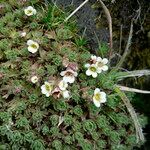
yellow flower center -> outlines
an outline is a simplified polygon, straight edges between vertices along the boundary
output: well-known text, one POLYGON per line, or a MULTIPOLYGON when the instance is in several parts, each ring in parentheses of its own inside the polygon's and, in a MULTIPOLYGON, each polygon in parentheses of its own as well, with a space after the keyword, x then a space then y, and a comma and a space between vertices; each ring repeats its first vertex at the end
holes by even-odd
POLYGON ((96 72, 96 68, 94 67, 90 67, 90 69, 92 72, 96 72))
POLYGON ((36 82, 38 79, 36 78, 32 79, 36 82))
POLYGON ((101 95, 98 93, 96 94, 94 95, 96 96, 94 96, 97 101, 99 101, 101 99, 101 95))
POLYGON ((45 87, 47 91, 51 91, 52 89, 52 85, 50 85, 46 84, 45 87))
POLYGON ((32 13, 32 10, 28 10, 27 13, 28 14, 32 13))
POLYGON ((31 44, 31 47, 35 49, 37 49, 37 46, 35 44, 31 44))

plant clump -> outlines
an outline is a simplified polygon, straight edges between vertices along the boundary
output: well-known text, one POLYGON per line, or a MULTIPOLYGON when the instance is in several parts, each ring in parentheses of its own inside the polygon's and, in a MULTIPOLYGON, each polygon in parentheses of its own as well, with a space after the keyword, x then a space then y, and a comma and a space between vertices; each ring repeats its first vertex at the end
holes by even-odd
POLYGON ((113 88, 116 81, 116 73, 112 72, 107 59, 91 54, 84 40, 78 34, 76 23, 74 20, 64 23, 67 14, 61 10, 54 4, 45 5, 39 0, 34 0, 29 2, 25 0, 11 0, 7 1, 3 0, 0 4, 0 61, 1 59, 0 68, 0 119, 0 149, 4 150, 9 149, 15 150, 24 149, 42 150, 47 149, 65 150, 76 149, 90 150, 94 148, 95 150, 106 149, 117 150, 130 149, 136 145, 136 136, 134 124, 129 114, 119 96, 113 88))

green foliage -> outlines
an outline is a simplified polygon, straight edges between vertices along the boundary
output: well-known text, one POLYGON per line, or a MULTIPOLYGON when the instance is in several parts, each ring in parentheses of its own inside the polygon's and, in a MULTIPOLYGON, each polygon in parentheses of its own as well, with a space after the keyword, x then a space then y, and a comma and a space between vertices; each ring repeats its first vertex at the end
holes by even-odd
MULTIPOLYGON (((17 103, 15 107, 14 111, 19 114, 26 109, 26 105, 27 106, 25 102, 23 101, 21 101, 17 103)), ((13 109, 12 107, 11 109, 13 109)))
POLYGON ((66 28, 67 29, 61 28, 57 30, 56 31, 56 32, 58 39, 66 40, 72 38, 72 32, 70 30, 66 28))
POLYGON ((72 137, 69 135, 65 136, 64 139, 65 143, 69 144, 70 146, 72 143, 72 137))
POLYGON ((57 73, 57 67, 54 65, 47 65, 46 67, 49 74, 49 75, 53 75, 57 73))
POLYGON ((92 149, 92 145, 89 141, 85 140, 81 141, 80 140, 80 144, 83 150, 91 150, 92 149))
POLYGON ((21 118, 17 120, 16 125, 18 128, 21 127, 27 128, 29 125, 29 121, 26 119, 28 118, 22 117, 21 118))
POLYGON ((106 56, 108 54, 109 50, 108 44, 104 42, 100 44, 99 47, 99 55, 106 56))
POLYGON ((87 42, 84 38, 80 37, 79 37, 75 39, 75 44, 79 47, 85 46, 87 43, 87 42))
POLYGON ((58 125, 59 117, 58 115, 51 115, 50 118, 50 122, 52 126, 57 126, 58 125))
POLYGON ((40 150, 38 149, 43 150, 45 150, 43 142, 40 140, 37 140, 33 141, 33 142, 31 146, 31 149, 36 150, 40 150))
POLYGON ((103 128, 108 127, 109 123, 108 118, 107 120, 106 116, 102 115, 99 115, 96 120, 97 125, 99 128, 103 128))
POLYGON ((77 131, 74 135, 74 138, 79 142, 84 140, 84 137, 82 133, 78 132, 77 131))
POLYGON ((50 130, 50 134, 54 137, 59 137, 59 128, 55 127, 51 127, 50 130))
POLYGON ((38 96, 36 94, 33 94, 29 95, 29 102, 32 103, 36 103, 38 100, 38 96))
POLYGON ((46 125, 44 125, 42 129, 43 136, 44 135, 45 135, 49 133, 49 127, 46 125))
POLYGON ((105 140, 101 139, 100 138, 97 142, 97 149, 105 149, 106 145, 107 144, 105 140))
POLYGON ((73 110, 74 114, 75 114, 80 117, 83 115, 83 111, 81 107, 79 106, 75 106, 75 108, 73 110))
POLYGON ((52 147, 56 149, 57 150, 62 150, 62 145, 61 141, 58 140, 54 140, 52 143, 52 147))
MULTIPOLYGON (((18 0, 4 0, 0 2, 0 7, 4 5, 5 9, 0 9, 0 87, 0 149, 24 150, 28 149, 35 150, 44 150, 48 149, 65 150, 76 150, 80 149, 87 150, 92 150, 94 147, 96 150, 107 149, 132 149, 136 144, 136 135, 134 125, 123 103, 118 95, 114 90, 114 86, 119 78, 127 74, 114 70, 100 73, 96 79, 86 75, 86 71, 85 64, 90 63, 91 55, 85 38, 79 36, 76 24, 74 20, 70 20, 64 23, 67 14, 60 9, 55 4, 46 6, 39 0, 26 1, 18 0), (69 83, 67 89, 70 93, 70 99, 62 98, 63 91, 56 93, 56 97, 51 95, 48 97, 42 94, 41 87, 45 81, 54 83, 54 88, 58 88, 58 83, 62 78, 60 73, 66 69, 74 69, 77 63, 78 71, 78 75, 73 84, 69 83), (93 104, 93 97, 95 88, 99 88, 107 94, 106 99, 108 101, 99 108, 93 104), (39 45, 39 49, 35 54, 28 52, 27 40, 35 40, 39 45), (36 9, 38 15, 26 16, 23 9, 31 5, 36 9), (38 80, 35 84, 30 79, 34 76, 38 76, 38 80), (22 32, 26 32, 25 36, 20 35, 22 32)), ((105 43, 101 43, 98 53, 101 57, 107 56, 108 52, 108 47, 105 43)), ((143 127, 147 121, 144 116, 140 115, 139 120, 143 127)))
POLYGON ((91 120, 87 120, 83 122, 83 127, 84 131, 89 132, 94 132, 92 131, 96 130, 96 128, 97 128, 95 123, 93 123, 95 122, 91 120))
POLYGON ((11 120, 11 114, 8 112, 0 112, 0 120, 4 122, 9 122, 7 121, 11 120))
POLYGON ((60 66, 62 62, 62 60, 61 56, 57 55, 56 54, 53 58, 52 62, 55 64, 53 65, 60 66))
POLYGON ((43 113, 41 111, 37 111, 33 113, 32 116, 33 122, 34 124, 42 121, 43 117, 43 113))
POLYGON ((69 60, 72 62, 76 62, 78 58, 78 54, 77 53, 73 51, 72 53, 71 51, 68 55, 69 60))
POLYGON ((95 131, 94 131, 90 133, 92 134, 91 135, 94 141, 97 141, 100 135, 95 131))
POLYGON ((66 111, 68 107, 68 105, 63 99, 59 101, 55 101, 54 105, 54 109, 57 111, 66 111))
POLYGON ((71 115, 65 115, 64 118, 64 124, 67 125, 72 125, 73 121, 73 119, 71 115))
POLYGON ((36 137, 32 131, 30 131, 24 134, 24 140, 27 142, 32 143, 36 138, 36 137))

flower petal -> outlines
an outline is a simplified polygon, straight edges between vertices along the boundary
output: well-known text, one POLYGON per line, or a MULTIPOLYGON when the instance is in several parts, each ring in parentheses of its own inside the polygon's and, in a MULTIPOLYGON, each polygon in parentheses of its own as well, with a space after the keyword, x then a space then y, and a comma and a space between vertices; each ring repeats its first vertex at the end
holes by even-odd
POLYGON ((34 9, 32 6, 28 6, 27 9, 31 10, 34 9))
POLYGON ((92 72, 92 77, 95 78, 97 77, 97 72, 92 72))
POLYGON ((97 87, 94 91, 94 95, 100 92, 100 89, 98 88, 97 87))
POLYGON ((100 92, 101 98, 100 102, 103 103, 107 102, 106 101, 106 93, 104 92, 100 92))
POLYGON ((100 102, 94 99, 93 98, 93 102, 96 107, 100 107, 100 102))
POLYGON ((88 69, 86 72, 86 75, 89 76, 93 73, 93 72, 88 69))
POLYGON ((47 92, 46 95, 46 97, 49 97, 50 95, 51 94, 47 92))
POLYGON ((75 81, 75 77, 73 76, 64 76, 63 79, 66 83, 73 83, 75 81))
POLYGON ((94 55, 92 55, 91 58, 92 60, 96 60, 98 58, 94 55))
POLYGON ((33 76, 32 78, 31 76, 31 82, 34 83, 38 82, 38 77, 37 76, 33 76))
POLYGON ((50 83, 46 81, 45 81, 44 84, 47 84, 49 87, 50 83))
POLYGON ((102 68, 98 67, 97 69, 97 73, 101 73, 102 72, 102 68))
POLYGON ((45 85, 42 85, 41 88, 41 90, 44 89, 45 85))
POLYGON ((101 57, 97 57, 97 62, 101 62, 102 60, 102 58, 101 57))
POLYGON ((66 73, 66 71, 63 71, 59 74, 62 76, 64 76, 66 73))
POLYGON ((63 93, 63 98, 69 98, 70 96, 69 92, 70 91, 67 90, 63 91, 62 95, 63 93))
POLYGON ((28 16, 35 15, 36 13, 36 8, 35 10, 32 6, 28 6, 28 7, 24 9, 24 13, 28 16))
POLYGON ((29 45, 33 44, 33 41, 32 40, 28 40, 27 43, 27 45, 29 45))
POLYGON ((33 9, 33 14, 35 15, 37 13, 36 9, 33 9))
POLYGON ((32 53, 36 53, 38 49, 32 48, 34 47, 29 46, 28 49, 28 51, 32 53))
POLYGON ((25 37, 27 33, 24 31, 20 33, 20 35, 21 37, 25 37))
POLYGON ((106 58, 102 59, 102 63, 105 64, 109 63, 108 62, 108 60, 109 59, 106 58))
POLYGON ((36 42, 33 43, 36 45, 37 49, 39 49, 39 44, 36 42))
POLYGON ((68 86, 68 84, 62 80, 63 81, 60 81, 58 85, 61 91, 62 90, 66 90, 66 89, 68 86))
POLYGON ((76 72, 74 72, 74 76, 77 77, 78 73, 76 72))
POLYGON ((105 65, 102 67, 100 68, 104 71, 107 71, 108 70, 108 66, 106 65, 105 65))
POLYGON ((41 88, 42 92, 41 90, 42 94, 47 94, 47 91, 44 84, 43 86, 42 84, 41 88))
POLYGON ((90 67, 90 64, 85 64, 85 67, 88 68, 90 67))

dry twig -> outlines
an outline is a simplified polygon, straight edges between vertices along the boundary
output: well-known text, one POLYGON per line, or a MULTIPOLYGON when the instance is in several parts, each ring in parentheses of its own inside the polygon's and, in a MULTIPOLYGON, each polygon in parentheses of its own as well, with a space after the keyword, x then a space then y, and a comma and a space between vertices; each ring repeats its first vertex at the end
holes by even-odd
POLYGON ((122 44, 122 24, 120 27, 120 42, 119 46, 120 44, 119 49, 119 54, 121 54, 122 44))
POLYGON ((126 91, 133 92, 146 94, 150 94, 150 91, 142 90, 137 89, 124 86, 119 85, 115 85, 122 91, 126 91))
POLYGON ((125 96, 125 92, 124 94, 118 87, 115 87, 115 90, 121 98, 128 110, 134 123, 136 131, 137 139, 137 144, 139 141, 140 140, 144 142, 144 136, 142 130, 142 128, 138 120, 138 118, 135 111, 126 95, 125 96))
POLYGON ((131 42, 133 31, 133 21, 131 21, 130 31, 128 39, 124 53, 118 64, 117 63, 116 69, 120 68, 122 65, 126 57, 129 52, 129 48, 131 44, 131 42))
POLYGON ((125 75, 122 75, 117 78, 120 79, 131 77, 137 77, 146 76, 150 75, 150 70, 134 70, 136 71, 131 71, 125 72, 125 75))
POLYGON ((80 6, 75 9, 65 20, 66 23, 74 14, 86 4, 89 0, 85 0, 81 5, 80 3, 80 6))
POLYGON ((100 2, 104 11, 107 18, 107 19, 109 26, 109 31, 110 37, 109 41, 110 45, 110 49, 109 58, 111 57, 112 53, 113 46, 112 33, 112 19, 109 11, 105 4, 100 0, 96 0, 100 2))

